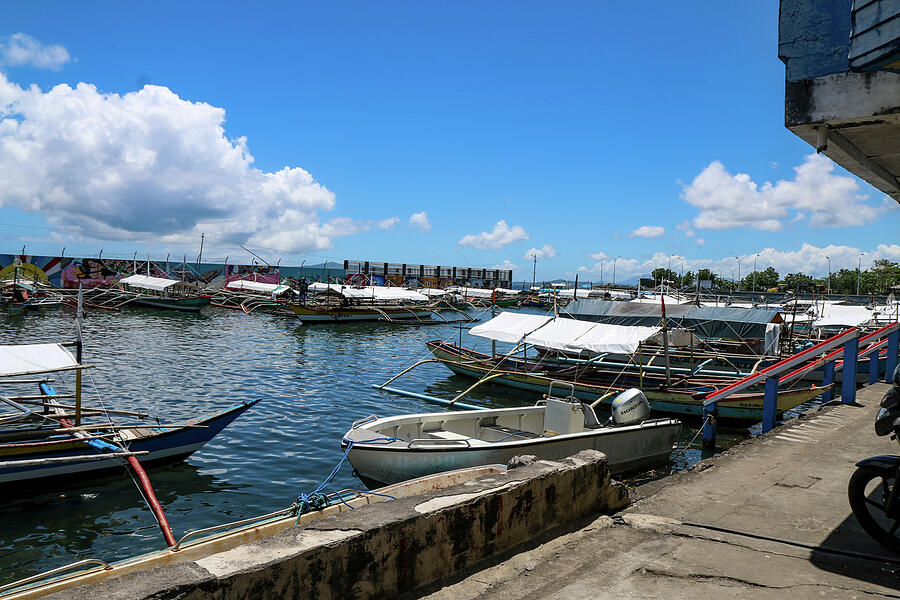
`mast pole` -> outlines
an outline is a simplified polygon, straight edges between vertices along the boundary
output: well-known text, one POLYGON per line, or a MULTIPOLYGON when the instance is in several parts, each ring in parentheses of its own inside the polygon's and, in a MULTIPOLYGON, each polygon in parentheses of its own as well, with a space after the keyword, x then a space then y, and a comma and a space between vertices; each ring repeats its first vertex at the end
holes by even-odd
MULTIPOLYGON (((83 291, 82 286, 80 283, 77 300, 76 327, 76 361, 80 366, 82 362, 82 352, 83 348, 82 333, 83 297, 83 291)), ((78 368, 75 374, 75 427, 80 426, 81 422, 82 388, 82 369, 78 368)))
POLYGON ((662 327, 664 350, 665 361, 666 383, 668 387, 671 383, 670 370, 669 349, 668 344, 667 323, 664 298, 665 297, 661 296, 662 316, 662 327))

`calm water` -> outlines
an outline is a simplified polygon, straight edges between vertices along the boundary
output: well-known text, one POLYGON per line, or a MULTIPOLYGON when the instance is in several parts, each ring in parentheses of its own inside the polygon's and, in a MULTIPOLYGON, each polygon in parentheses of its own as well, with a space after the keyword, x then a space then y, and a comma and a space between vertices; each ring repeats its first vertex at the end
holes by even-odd
MULTIPOLYGON (((209 308, 199 315, 135 309, 118 313, 92 312, 84 322, 84 362, 97 365, 85 379, 86 398, 95 385, 108 408, 145 410, 167 422, 220 410, 245 400, 264 399, 183 464, 148 471, 177 539, 187 531, 288 507, 299 493, 313 491, 341 458, 340 438, 354 420, 374 413, 384 415, 441 410, 422 401, 395 396, 372 389, 428 353, 423 342, 433 339, 459 340, 455 325, 412 327, 373 324, 298 326, 294 318, 209 308)), ((123 474, 45 493, 30 493, 0 502, 0 584, 88 557, 111 561, 165 546, 154 518, 123 468, 123 474)), ((0 324, 0 344, 73 341, 74 315, 56 309, 9 319, 0 324)), ((391 385, 450 399, 472 383, 435 364, 425 364, 391 385)), ((511 406, 534 402, 535 396, 487 386, 469 396, 469 402, 490 406, 511 406)), ((696 442, 656 474, 687 466, 700 458, 696 442)), ((334 488, 363 488, 346 463, 334 481, 334 488)), ((489 351, 489 342, 463 334, 463 342, 489 351)), ((697 430, 685 428, 682 447, 693 437, 697 430)), ((70 390, 71 376, 57 390, 70 390)), ((720 445, 730 440, 720 435, 720 445)))

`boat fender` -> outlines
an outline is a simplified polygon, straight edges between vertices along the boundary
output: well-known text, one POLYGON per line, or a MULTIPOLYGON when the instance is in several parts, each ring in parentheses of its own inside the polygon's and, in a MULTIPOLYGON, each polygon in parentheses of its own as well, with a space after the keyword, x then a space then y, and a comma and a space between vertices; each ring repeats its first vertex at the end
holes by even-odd
POLYGON ((616 425, 630 425, 639 423, 649 417, 650 413, 650 404, 643 392, 639 389, 635 388, 631 388, 618 395, 612 402, 612 416, 616 425))

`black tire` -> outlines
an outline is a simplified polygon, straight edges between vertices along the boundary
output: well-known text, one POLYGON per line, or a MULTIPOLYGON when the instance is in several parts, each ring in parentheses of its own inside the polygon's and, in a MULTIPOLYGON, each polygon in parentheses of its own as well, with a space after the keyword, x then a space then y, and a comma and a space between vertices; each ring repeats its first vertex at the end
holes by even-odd
POLYGON ((880 469, 868 466, 858 468, 851 477, 848 486, 849 503, 858 522, 867 533, 882 545, 896 552, 900 552, 900 518, 892 519, 886 516, 884 512, 884 504, 890 489, 898 483, 894 481, 896 471, 880 469))

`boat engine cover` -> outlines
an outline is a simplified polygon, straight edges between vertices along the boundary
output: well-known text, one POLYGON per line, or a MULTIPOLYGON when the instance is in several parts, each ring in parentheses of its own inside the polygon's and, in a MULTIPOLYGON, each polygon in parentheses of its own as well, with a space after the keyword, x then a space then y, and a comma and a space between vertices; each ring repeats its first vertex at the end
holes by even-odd
POLYGON ((648 418, 650 414, 651 410, 649 402, 643 392, 637 388, 631 388, 618 395, 612 402, 612 415, 614 422, 618 425, 630 425, 639 423, 648 418))

